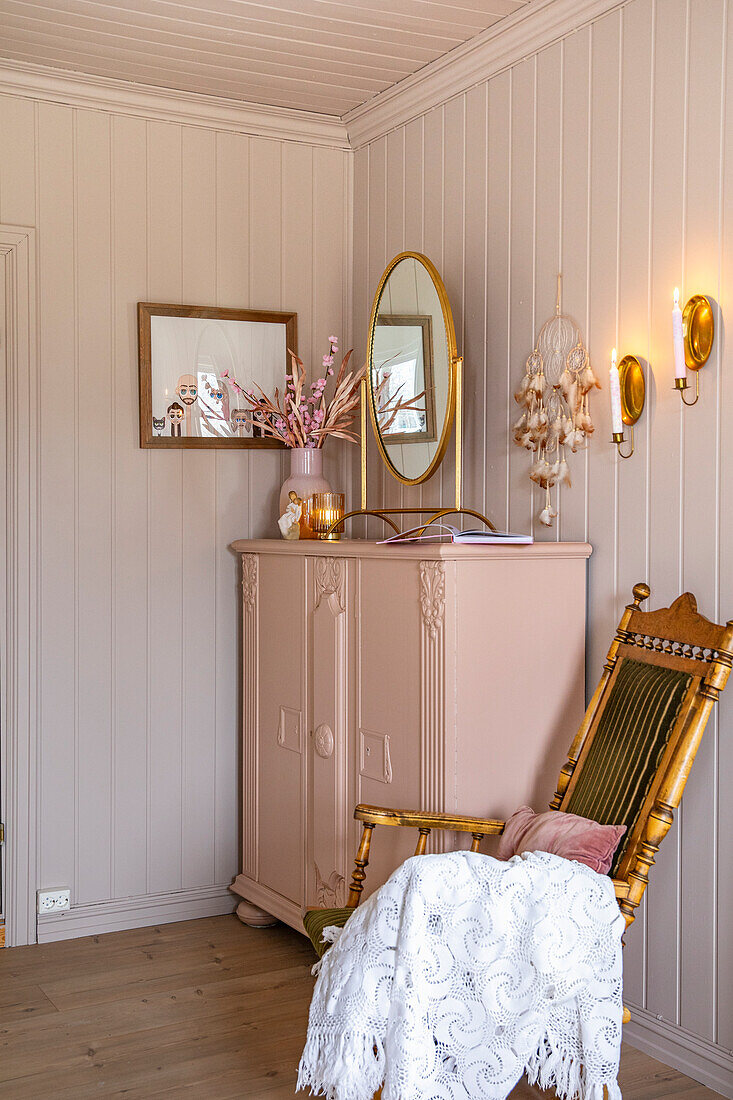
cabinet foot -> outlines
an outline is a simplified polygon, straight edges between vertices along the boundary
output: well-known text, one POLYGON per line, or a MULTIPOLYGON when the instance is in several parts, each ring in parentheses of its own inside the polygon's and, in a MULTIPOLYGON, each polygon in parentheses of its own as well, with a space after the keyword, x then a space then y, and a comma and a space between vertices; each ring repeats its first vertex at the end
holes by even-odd
POLYGON ((277 919, 261 909, 246 900, 242 900, 237 907, 236 914, 241 922, 253 928, 267 928, 272 927, 278 923, 277 919))

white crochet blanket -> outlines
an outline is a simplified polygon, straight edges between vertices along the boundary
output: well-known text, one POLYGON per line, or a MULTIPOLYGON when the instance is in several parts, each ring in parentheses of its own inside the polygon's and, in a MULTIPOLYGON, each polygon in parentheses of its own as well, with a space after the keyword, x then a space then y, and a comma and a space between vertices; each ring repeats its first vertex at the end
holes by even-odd
POLYGON ((610 1100, 622 1100, 616 1081, 621 1043, 622 987, 621 937, 625 926, 610 880, 579 864, 547 853, 526 853, 505 863, 479 854, 460 852, 410 858, 355 912, 344 929, 330 930, 334 944, 319 965, 297 1085, 334 1100, 369 1100, 384 1082, 383 1100, 504 1100, 524 1073, 543 1088, 553 1087, 565 1100, 603 1100, 604 1084, 610 1100))

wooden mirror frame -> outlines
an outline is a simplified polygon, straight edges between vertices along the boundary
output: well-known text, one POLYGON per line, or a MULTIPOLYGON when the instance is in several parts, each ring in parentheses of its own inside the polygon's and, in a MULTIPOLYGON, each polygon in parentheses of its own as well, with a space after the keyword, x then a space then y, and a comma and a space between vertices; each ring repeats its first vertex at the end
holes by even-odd
POLYGON ((286 353, 283 368, 283 389, 286 375, 291 369, 288 348, 297 355, 297 313, 284 312, 139 302, 137 306, 138 322, 138 353, 140 398, 139 419, 140 448, 229 449, 285 449, 285 443, 270 437, 210 437, 194 436, 174 437, 152 434, 152 381, 151 318, 155 316, 238 321, 284 325, 286 353))
MULTIPOLYGON (((371 420, 380 455, 392 476, 403 484, 414 485, 424 483, 437 471, 445 455, 456 415, 457 380, 462 361, 458 354, 452 313, 446 289, 435 265, 425 255, 412 251, 406 251, 395 256, 386 268, 381 278, 375 295, 371 313, 368 334, 366 382, 371 420), (389 456, 377 422, 374 388, 372 382, 372 367, 375 332, 379 317, 379 307, 383 291, 391 273, 399 263, 410 257, 423 265, 430 277, 439 299, 445 328, 449 364, 448 393, 445 414, 437 449, 429 465, 423 473, 414 478, 407 478, 397 470, 389 456)), ((457 470, 460 466, 460 457, 457 453, 457 470)), ((457 452, 460 445, 457 439, 457 452)))

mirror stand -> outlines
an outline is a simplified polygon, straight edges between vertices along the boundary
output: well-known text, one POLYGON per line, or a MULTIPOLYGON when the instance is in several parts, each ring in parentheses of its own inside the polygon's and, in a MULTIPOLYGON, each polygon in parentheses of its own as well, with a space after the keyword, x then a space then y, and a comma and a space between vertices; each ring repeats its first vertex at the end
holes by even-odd
POLYGON ((373 516, 382 520, 399 533, 399 528, 389 517, 393 515, 429 515, 425 525, 449 515, 469 515, 481 521, 492 531, 497 530, 489 519, 477 511, 465 508, 461 506, 462 490, 462 386, 463 358, 458 356, 454 361, 456 405, 455 420, 455 508, 437 508, 433 506, 417 508, 391 508, 369 509, 367 505, 367 404, 368 396, 366 379, 361 381, 361 408, 360 423, 361 435, 360 448, 361 470, 361 507, 346 513, 342 518, 332 525, 333 529, 342 525, 348 519, 360 516, 373 516))

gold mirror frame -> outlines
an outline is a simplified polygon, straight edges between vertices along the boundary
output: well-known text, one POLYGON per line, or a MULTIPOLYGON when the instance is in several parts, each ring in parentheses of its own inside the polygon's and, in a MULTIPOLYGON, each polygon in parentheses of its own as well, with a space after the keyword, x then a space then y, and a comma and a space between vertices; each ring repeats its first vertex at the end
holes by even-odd
POLYGON ((406 251, 395 256, 384 271, 376 291, 369 323, 366 376, 369 407, 373 429, 381 457, 393 477, 403 484, 414 485, 427 481, 438 469, 445 455, 454 421, 456 421, 456 464, 457 500, 459 496, 460 474, 460 416, 457 416, 459 377, 462 360, 458 355, 452 312, 446 289, 435 265, 425 255, 412 251, 406 251), (445 327, 449 365, 448 394, 442 430, 437 449, 427 469, 417 478, 407 478, 400 473, 391 461, 377 423, 372 376, 372 367, 375 332, 382 293, 391 273, 399 263, 408 258, 412 258, 422 264, 430 276, 439 298, 445 327))

